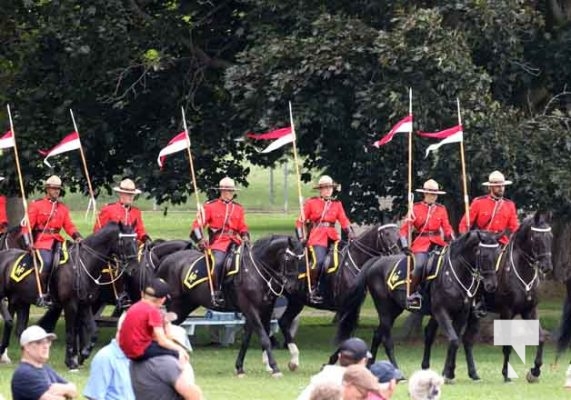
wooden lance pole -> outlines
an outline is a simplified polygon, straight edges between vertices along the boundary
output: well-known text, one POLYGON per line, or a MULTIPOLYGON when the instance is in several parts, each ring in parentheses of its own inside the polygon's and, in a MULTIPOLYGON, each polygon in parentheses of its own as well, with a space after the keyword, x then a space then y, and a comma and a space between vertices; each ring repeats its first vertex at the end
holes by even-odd
MULTIPOLYGON (((412 230, 413 206, 414 199, 412 189, 412 144, 413 124, 411 123, 408 139, 408 177, 407 190, 408 204, 407 221, 408 229, 407 242, 410 247, 412 244, 412 230)), ((406 297, 408 298, 410 294, 411 273, 412 255, 407 255, 407 267, 406 271, 407 275, 406 280, 406 297)), ((412 88, 409 88, 409 116, 412 116, 412 88)))

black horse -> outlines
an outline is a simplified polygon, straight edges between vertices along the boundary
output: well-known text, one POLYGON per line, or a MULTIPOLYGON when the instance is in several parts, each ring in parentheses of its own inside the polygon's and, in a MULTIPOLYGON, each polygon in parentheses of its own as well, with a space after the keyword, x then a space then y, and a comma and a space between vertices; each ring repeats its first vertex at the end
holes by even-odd
MULTIPOLYGON (((537 308, 539 301, 539 286, 541 281, 540 277, 553 269, 551 253, 552 245, 552 234, 550 224, 550 214, 537 212, 532 217, 525 219, 519 228, 511 237, 499 261, 497 273, 498 287, 495 293, 486 293, 485 298, 486 309, 491 312, 498 313, 501 320, 510 320, 519 314, 523 320, 538 320, 537 308)), ((463 339, 469 374, 472 379, 479 379, 472 354, 473 345, 478 330, 479 320, 471 317, 463 339)), ((543 350, 545 335, 540 325, 539 330, 539 341, 533 366, 528 372, 526 377, 529 383, 537 382, 541 373, 540 369, 543 363, 543 350)), ((508 377, 508 364, 512 346, 503 346, 504 361, 502 371, 505 382, 512 380, 508 377)))
POLYGON ((0 250, 15 249, 26 249, 22 234, 20 225, 19 226, 9 228, 4 232, 0 234, 0 250))
POLYGON ((324 286, 328 288, 324 294, 323 303, 315 304, 310 301, 306 278, 299 279, 294 289, 286 294, 288 301, 286 309, 279 320, 279 326, 285 340, 285 344, 290 352, 291 358, 288 364, 289 370, 295 370, 299 365, 299 350, 291 333, 291 327, 294 320, 305 306, 332 311, 337 311, 345 299, 346 294, 351 290, 362 265, 371 258, 377 256, 395 254, 401 251, 398 245, 399 231, 397 225, 392 224, 376 225, 365 231, 357 238, 344 247, 340 253, 338 267, 334 272, 327 273, 322 277, 324 286))
MULTIPOLYGON (((245 318, 245 333, 235 366, 238 375, 244 375, 243 363, 251 336, 254 331, 258 334, 263 349, 266 353, 273 375, 279 376, 280 372, 271 350, 270 340, 268 336, 272 312, 276 298, 288 290, 298 275, 297 265, 304 252, 300 243, 288 236, 275 235, 258 240, 251 246, 245 245, 240 248, 241 255, 239 267, 231 277, 226 279, 223 287, 226 299, 226 306, 221 310, 242 312, 245 318)), ((187 315, 200 306, 217 309, 212 302, 208 279, 206 279, 203 254, 193 250, 184 250, 166 257, 159 265, 158 275, 170 284, 172 301, 166 307, 177 314, 179 320, 174 323, 181 323, 187 315)))
MULTIPOLYGON (((425 312, 431 314, 445 331, 449 343, 447 356, 443 374, 448 379, 454 378, 456 352, 459 344, 459 336, 466 325, 474 295, 482 282, 488 291, 493 291, 497 285, 494 264, 499 246, 496 235, 480 231, 471 231, 459 237, 442 250, 442 257, 439 261, 440 269, 427 286, 424 301, 431 305, 425 312)), ((339 312, 339 324, 336 341, 341 341, 350 336, 356 325, 361 305, 368 287, 373 299, 379 318, 379 324, 374 333, 371 349, 374 362, 379 345, 383 344, 389 360, 397 367, 391 331, 394 321, 405 309, 406 296, 403 272, 394 276, 397 266, 406 262, 403 255, 379 257, 369 261, 362 269, 354 289, 347 297, 347 302, 339 312)))
MULTIPOLYGON (((560 333, 557 342, 557 349, 556 353, 555 366, 557 366, 559 360, 565 351, 569 346, 571 342, 571 276, 565 281, 566 291, 566 296, 564 300, 560 328, 560 333)), ((567 370, 565 388, 571 388, 571 361, 567 370)))
MULTIPOLYGON (((100 286, 107 285, 110 281, 102 281, 102 271, 112 260, 118 260, 121 266, 117 272, 118 277, 122 274, 124 265, 136 258, 136 237, 131 227, 115 223, 110 223, 96 233, 88 237, 79 244, 68 244, 67 259, 63 259, 61 264, 53 267, 53 275, 50 281, 50 290, 56 302, 46 313, 38 323, 49 331, 53 331, 63 308, 65 313, 66 329, 66 353, 65 362, 69 369, 76 369, 89 355, 93 347, 92 338, 94 334, 95 326, 90 304, 98 298, 100 286)), ((0 353, 7 349, 13 324, 13 315, 17 315, 16 333, 18 337, 28 324, 30 305, 35 303, 38 295, 36 280, 33 270, 18 282, 11 278, 15 261, 27 252, 20 250, 12 249, 0 252, 0 298, 8 298, 8 305, 0 303, 2 319, 5 321, 0 353)), ((44 284, 49 278, 42 275, 41 280, 44 284)))

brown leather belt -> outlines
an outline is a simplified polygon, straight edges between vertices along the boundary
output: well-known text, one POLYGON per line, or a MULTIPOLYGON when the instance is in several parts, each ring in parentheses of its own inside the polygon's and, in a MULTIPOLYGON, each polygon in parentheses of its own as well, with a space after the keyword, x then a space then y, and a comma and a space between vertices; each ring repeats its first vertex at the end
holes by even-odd
POLYGON ((48 229, 35 229, 34 232, 36 234, 59 234, 60 230, 61 229, 50 228, 46 228, 48 229))
POLYGON ((335 223, 329 222, 320 222, 322 223, 313 224, 313 226, 314 228, 319 227, 335 227, 335 223))
POLYGON ((429 231, 427 232, 423 232, 418 235, 421 236, 426 236, 424 237, 431 236, 439 236, 440 234, 440 232, 438 231, 429 231))

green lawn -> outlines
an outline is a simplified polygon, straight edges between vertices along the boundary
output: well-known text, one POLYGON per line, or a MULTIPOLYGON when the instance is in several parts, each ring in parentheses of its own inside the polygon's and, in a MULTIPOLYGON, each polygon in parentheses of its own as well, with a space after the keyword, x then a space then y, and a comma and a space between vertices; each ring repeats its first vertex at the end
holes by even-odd
MULTIPOLYGON (((294 399, 301 389, 326 360, 333 349, 331 342, 334 332, 331 322, 332 313, 306 309, 302 316, 301 328, 298 334, 301 357, 301 368, 294 373, 287 371, 288 352, 282 349, 276 350, 277 360, 285 375, 280 379, 271 378, 263 369, 258 342, 255 338, 246 359, 247 377, 240 379, 234 376, 234 364, 239 342, 228 348, 208 347, 208 335, 206 331, 198 329, 198 337, 194 340, 195 350, 191 358, 197 378, 208 399, 265 399, 277 400, 294 399)), ((483 399, 568 399, 570 394, 562 389, 566 363, 557 371, 550 370, 549 365, 554 359, 554 345, 550 343, 546 346, 545 367, 539 384, 528 385, 523 378, 526 368, 515 355, 511 363, 521 378, 512 384, 503 384, 501 374, 502 350, 490 345, 478 344, 475 351, 482 382, 474 383, 468 379, 463 354, 459 353, 456 384, 444 388, 444 399, 478 400, 483 399)), ((144 217, 150 234, 157 238, 186 238, 193 214, 189 212, 171 212, 165 217, 161 212, 145 212, 144 217)), ((248 221, 255 239, 271 232, 292 234, 295 214, 249 214, 248 221)), ((406 342, 397 338, 396 343, 396 354, 403 370, 408 376, 419 367, 422 351, 421 341, 406 342)), ((53 347, 51 364, 66 377, 83 387, 89 372, 88 364, 79 373, 66 373, 63 361, 63 322, 59 322, 57 332, 60 337, 53 347)), ((542 306, 542 322, 550 331, 558 325, 561 300, 558 293, 542 306)), ((363 310, 361 324, 357 334, 369 341, 377 319, 375 310, 368 299, 363 310)), ((9 399, 9 382, 14 365, 0 365, 0 393, 9 399)), ((445 347, 441 339, 435 349, 432 366, 438 371, 442 370, 445 347)), ((72 213, 82 232, 88 233, 91 223, 85 220, 81 211, 72 213)), ((100 344, 106 343, 114 333, 112 328, 103 328, 100 335, 100 344)), ((13 339, 10 351, 12 359, 17 360, 18 348, 13 339)), ((406 389, 403 384, 398 390, 396 399, 406 399, 406 389)), ((531 366, 532 356, 531 349, 527 351, 527 364, 531 366)), ((34 309, 33 321, 39 316, 40 310, 34 309)), ((380 352, 378 358, 384 358, 384 353, 380 352)), ((399 327, 402 322, 402 317, 398 322, 399 327)))

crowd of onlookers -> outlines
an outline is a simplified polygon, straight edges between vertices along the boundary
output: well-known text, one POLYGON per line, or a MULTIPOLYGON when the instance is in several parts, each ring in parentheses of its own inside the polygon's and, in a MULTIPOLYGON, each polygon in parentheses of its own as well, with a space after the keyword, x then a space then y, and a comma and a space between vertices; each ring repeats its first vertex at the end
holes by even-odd
MULTIPOLYGON (((169 293, 168 285, 160 279, 155 279, 143 290, 141 299, 119 318, 115 338, 96 353, 91 363, 89 377, 83 392, 84 398, 96 400, 173 400, 178 399, 203 400, 202 390, 196 384, 188 353, 191 349, 187 334, 183 328, 172 324, 177 315, 161 311, 169 293)), ((388 361, 376 362, 369 366, 370 353, 365 342, 358 338, 351 338, 341 343, 335 355, 335 364, 325 366, 311 378, 309 383, 297 398, 302 400, 390 400, 405 376, 388 361)), ((21 360, 13 375, 11 385, 13 400, 63 400, 77 398, 79 394, 76 385, 65 380, 47 364, 51 345, 56 336, 33 324, 25 330, 20 336, 21 360)), ((409 379, 408 386, 409 395, 412 400, 439 400, 443 378, 431 370, 415 372, 409 379)))

